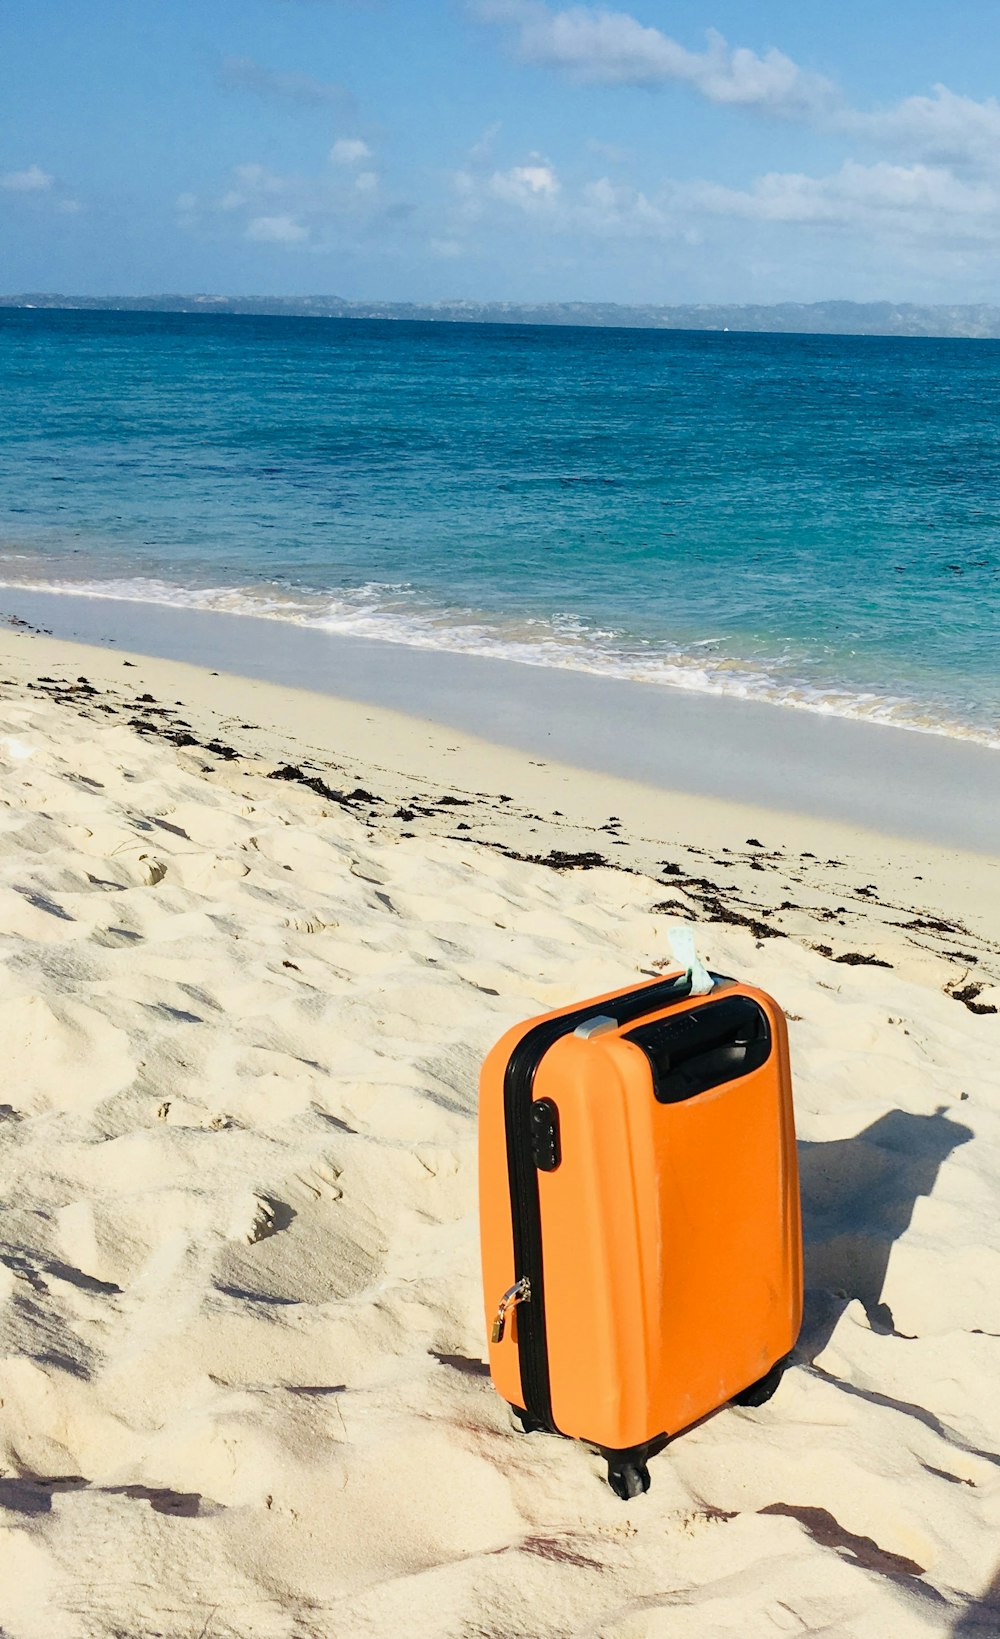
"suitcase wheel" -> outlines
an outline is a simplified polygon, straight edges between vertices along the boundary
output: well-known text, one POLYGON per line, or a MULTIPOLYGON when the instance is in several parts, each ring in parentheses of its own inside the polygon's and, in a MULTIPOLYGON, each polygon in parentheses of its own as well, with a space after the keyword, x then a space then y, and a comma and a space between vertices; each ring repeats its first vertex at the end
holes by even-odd
POLYGON ((619 1455, 608 1455, 608 1483, 613 1492, 623 1500, 631 1500, 647 1492, 650 1487, 650 1476, 646 1462, 642 1454, 623 1453, 619 1455))
POLYGON ((649 1470, 643 1462, 618 1462, 614 1459, 608 1459, 608 1483, 615 1494, 625 1503, 649 1490, 649 1470))
POLYGON ((730 1404, 743 1407, 758 1407, 769 1401, 779 1387, 788 1362, 783 1359, 773 1366, 769 1372, 738 1394, 732 1397, 730 1404))

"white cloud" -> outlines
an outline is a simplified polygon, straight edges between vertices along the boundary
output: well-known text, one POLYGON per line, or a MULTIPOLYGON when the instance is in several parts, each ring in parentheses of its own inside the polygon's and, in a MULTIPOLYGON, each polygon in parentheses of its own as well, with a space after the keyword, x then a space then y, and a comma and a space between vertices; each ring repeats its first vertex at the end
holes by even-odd
POLYGON ((576 202, 575 219, 580 227, 601 237, 674 237, 676 224, 662 202, 654 202, 643 192, 630 186, 615 183, 605 176, 584 185, 576 202))
POLYGON ((348 167, 363 163, 372 157, 371 148, 362 138, 339 138, 334 143, 330 151, 330 159, 333 164, 348 167))
POLYGON ((266 166, 236 166, 233 171, 236 187, 227 189, 218 203, 219 210, 232 211, 241 210, 249 205, 260 205, 266 200, 281 201, 295 190, 295 178, 281 176, 277 170, 271 170, 266 166))
POLYGON ((246 238, 259 242, 291 244, 301 243, 309 238, 309 230, 287 213, 277 215, 256 217, 249 222, 246 229, 246 238))
POLYGON ((903 166, 880 162, 869 167, 849 160, 837 172, 823 178, 797 173, 770 173, 755 180, 748 189, 739 190, 704 182, 675 190, 678 204, 697 212, 777 223, 812 224, 933 238, 942 235, 995 239, 1000 237, 1000 191, 985 182, 963 183, 947 169, 922 165, 903 166))
POLYGON ((495 216, 498 205, 516 207, 549 235, 603 240, 674 239, 684 229, 667 197, 653 199, 635 187, 603 177, 566 188, 550 163, 534 155, 531 162, 483 177, 461 170, 453 179, 458 199, 458 219, 465 227, 473 223, 488 227, 491 213, 495 216))
POLYGON ((52 190, 55 178, 35 163, 21 171, 14 171, 0 174, 0 187, 12 192, 42 192, 52 190))
POLYGON ((552 166, 548 162, 539 161, 514 167, 504 172, 494 172, 489 182, 490 192, 496 197, 508 203, 531 209, 554 200, 560 191, 560 182, 552 166))
POLYGON ((233 212, 255 203, 259 204, 267 199, 282 200, 295 189, 294 179, 283 176, 258 163, 236 166, 233 173, 237 185, 226 192, 219 201, 219 208, 226 212, 233 212))
POLYGON ((757 107, 785 117, 801 117, 803 113, 831 108, 839 101, 836 89, 827 78, 805 71, 783 53, 771 47, 761 55, 745 47, 731 48, 717 31, 709 30, 705 51, 691 51, 657 28, 642 24, 628 13, 581 5, 554 12, 540 0, 473 0, 473 10, 483 21, 503 23, 516 27, 519 53, 528 62, 565 69, 575 78, 586 82, 649 87, 677 81, 690 83, 712 102, 757 107))
POLYGON ((844 109, 837 123, 840 129, 871 144, 905 154, 909 158, 927 160, 953 166, 959 170, 1000 171, 1000 104, 993 97, 981 102, 952 92, 944 85, 936 85, 931 96, 911 96, 890 109, 872 112, 844 109))
POLYGON ((315 173, 278 173, 262 163, 253 162, 234 167, 228 184, 212 195, 184 193, 176 201, 177 221, 186 231, 239 236, 260 243, 306 245, 313 251, 337 245, 341 249, 353 239, 369 242, 381 232, 391 238, 404 228, 412 209, 405 200, 383 195, 381 178, 374 169, 335 168, 325 165, 315 173))
POLYGON ((54 176, 33 163, 24 169, 0 173, 0 191, 21 196, 47 211, 53 211, 66 215, 78 214, 83 208, 80 201, 70 196, 54 176))

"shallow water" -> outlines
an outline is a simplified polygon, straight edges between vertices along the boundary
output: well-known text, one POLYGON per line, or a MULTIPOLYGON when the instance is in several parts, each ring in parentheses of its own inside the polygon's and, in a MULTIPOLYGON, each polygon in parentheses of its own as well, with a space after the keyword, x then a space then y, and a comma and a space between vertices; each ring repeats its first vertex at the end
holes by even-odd
POLYGON ((798 705, 837 715, 872 717, 1000 745, 1000 343, 593 330, 177 315, 0 312, 0 578, 8 583, 267 615, 300 625, 798 705))

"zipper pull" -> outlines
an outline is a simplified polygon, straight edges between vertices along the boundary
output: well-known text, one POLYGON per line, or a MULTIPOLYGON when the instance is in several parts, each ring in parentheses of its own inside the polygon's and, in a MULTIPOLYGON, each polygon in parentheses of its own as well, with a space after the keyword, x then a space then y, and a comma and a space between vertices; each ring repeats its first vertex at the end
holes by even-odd
POLYGON ((491 1334, 491 1342, 496 1344, 503 1341, 507 1311, 520 1303, 530 1301, 531 1293, 529 1277, 522 1277, 504 1293, 499 1303, 491 1334))

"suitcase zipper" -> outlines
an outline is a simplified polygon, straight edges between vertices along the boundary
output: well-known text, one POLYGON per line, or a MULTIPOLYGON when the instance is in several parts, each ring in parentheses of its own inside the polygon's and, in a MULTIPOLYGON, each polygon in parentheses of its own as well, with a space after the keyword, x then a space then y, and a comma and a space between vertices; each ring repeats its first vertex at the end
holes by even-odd
POLYGON ((526 1277, 522 1277, 505 1292, 499 1303, 491 1334, 491 1341, 495 1344, 503 1340, 507 1311, 521 1303, 530 1301, 531 1293, 530 1282, 526 1277))
POLYGON ((553 1421, 545 1325, 543 1267, 537 1170, 532 1152, 530 1113, 534 1077, 544 1053, 561 1037, 598 1013, 614 1021, 617 1028, 691 993, 687 974, 647 985, 595 1007, 595 1003, 544 1021, 527 1032, 510 1057, 505 1075, 504 1098, 514 1264, 520 1276, 501 1300, 494 1324, 494 1343, 503 1339, 506 1311, 516 1303, 523 1303, 517 1326, 517 1340, 524 1411, 535 1424, 559 1433, 553 1421))

